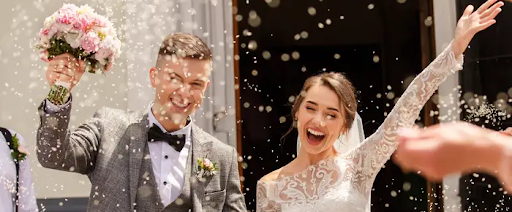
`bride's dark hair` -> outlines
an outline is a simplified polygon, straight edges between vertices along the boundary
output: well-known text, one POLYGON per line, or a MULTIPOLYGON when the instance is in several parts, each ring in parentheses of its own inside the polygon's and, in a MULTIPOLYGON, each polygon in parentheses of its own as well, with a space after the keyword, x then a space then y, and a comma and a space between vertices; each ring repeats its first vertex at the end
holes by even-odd
POLYGON ((311 87, 318 85, 322 85, 326 86, 336 93, 341 103, 341 108, 343 108, 345 116, 345 124, 341 132, 346 132, 352 125, 354 121, 357 108, 357 104, 356 100, 355 89, 350 81, 343 74, 334 72, 326 72, 308 78, 305 82, 301 91, 296 97, 291 110, 291 116, 294 120, 292 125, 283 137, 287 136, 293 129, 296 125, 295 116, 303 101, 307 93, 311 87))

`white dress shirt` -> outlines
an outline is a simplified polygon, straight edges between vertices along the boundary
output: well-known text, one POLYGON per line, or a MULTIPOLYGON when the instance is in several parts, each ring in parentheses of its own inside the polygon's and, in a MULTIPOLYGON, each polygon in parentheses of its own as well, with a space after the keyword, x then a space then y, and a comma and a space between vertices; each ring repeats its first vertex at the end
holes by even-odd
POLYGON ((191 148, 191 122, 187 124, 184 128, 174 132, 167 132, 156 119, 153 114, 150 107, 148 111, 149 125, 150 127, 154 125, 158 126, 162 131, 162 132, 174 135, 185 134, 185 144, 183 149, 179 152, 175 150, 172 146, 165 142, 160 142, 156 141, 148 143, 154 174, 160 195, 162 201, 164 205, 168 205, 178 198, 182 191, 184 184, 185 170, 187 159, 189 155, 189 151, 191 148))
MULTIPOLYGON (((185 134, 185 144, 183 149, 179 152, 177 151, 166 142, 157 141, 149 142, 148 145, 157 186, 163 204, 166 206, 176 200, 181 193, 184 185, 185 169, 190 150, 192 145, 191 138, 191 122, 183 128, 174 132, 170 132, 171 135, 185 134)), ((71 103, 71 98, 66 104, 57 106, 46 100, 45 109, 47 113, 53 113, 58 111, 65 106, 71 103)), ((152 103, 148 110, 149 128, 156 124, 164 133, 168 133, 156 119, 151 110, 152 103)))
MULTIPOLYGON (((2 133, 0 133, 0 207, 0 211, 5 212, 10 212, 14 211, 14 204, 16 188, 15 186, 16 178, 16 167, 13 160, 9 146, 2 133)), ((19 203, 18 212, 31 212, 38 211, 34 189, 32 182, 30 163, 28 156, 25 160, 20 163, 19 180, 19 203)), ((9 130, 13 137, 15 134, 19 141, 19 143, 24 145, 25 142, 22 136, 11 130, 9 130)))

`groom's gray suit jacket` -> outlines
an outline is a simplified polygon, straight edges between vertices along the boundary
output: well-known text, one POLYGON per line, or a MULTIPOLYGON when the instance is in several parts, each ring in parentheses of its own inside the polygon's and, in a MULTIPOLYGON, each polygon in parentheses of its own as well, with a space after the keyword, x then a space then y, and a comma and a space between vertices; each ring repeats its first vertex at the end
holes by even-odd
POLYGON ((37 157, 42 166, 48 168, 80 173, 88 176, 92 185, 88 207, 88 211, 100 212, 113 211, 123 212, 136 210, 138 212, 169 211, 179 209, 182 203, 184 207, 189 205, 194 212, 227 211, 246 211, 245 202, 240 186, 237 158, 237 153, 234 148, 219 141, 196 126, 192 125, 192 150, 186 170, 185 184, 182 195, 188 197, 189 204, 183 204, 182 199, 178 204, 174 202, 166 207, 161 203, 151 167, 151 163, 147 146, 147 133, 149 129, 149 124, 147 110, 128 113, 119 109, 103 108, 96 112, 92 118, 72 132, 68 128, 70 118, 71 104, 59 112, 50 114, 44 111, 44 101, 39 108, 40 118, 40 124, 37 135, 37 157), (197 174, 198 168, 196 159, 205 157, 216 163, 219 169, 216 175, 200 179, 197 174))

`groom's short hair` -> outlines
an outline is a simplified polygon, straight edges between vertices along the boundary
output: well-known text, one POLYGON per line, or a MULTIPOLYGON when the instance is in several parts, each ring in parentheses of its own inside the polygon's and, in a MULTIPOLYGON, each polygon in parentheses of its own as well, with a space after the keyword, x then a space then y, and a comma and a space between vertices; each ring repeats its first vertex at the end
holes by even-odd
POLYGON ((204 60, 212 60, 212 54, 206 43, 202 39, 195 35, 187 33, 179 33, 173 33, 165 37, 160 47, 159 52, 159 58, 162 56, 175 56, 185 58, 197 59, 204 60))

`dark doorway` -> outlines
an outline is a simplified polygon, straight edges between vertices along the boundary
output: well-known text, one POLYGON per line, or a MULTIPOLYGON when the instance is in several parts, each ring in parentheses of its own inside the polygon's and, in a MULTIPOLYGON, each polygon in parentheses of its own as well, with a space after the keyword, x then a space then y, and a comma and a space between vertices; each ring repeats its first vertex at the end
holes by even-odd
MULTIPOLYGON (((291 133, 282 143, 280 139, 292 122, 290 115, 291 106, 290 97, 299 93, 302 85, 307 77, 325 71, 344 72, 354 84, 358 91, 359 113, 363 119, 366 137, 371 135, 384 120, 384 114, 390 111, 396 99, 404 90, 404 84, 422 70, 422 49, 420 29, 425 20, 420 20, 420 1, 400 1, 370 0, 347 1, 327 0, 305 1, 270 0, 262 1, 238 0, 237 5, 237 32, 239 36, 239 71, 240 111, 242 140, 244 187, 248 209, 255 210, 256 182, 264 175, 289 163, 296 156, 296 132, 291 133)), ((372 194, 372 211, 427 211, 427 188, 425 180, 413 174, 403 174, 390 160, 381 171, 374 184, 374 190, 372 194)))
MULTIPOLYGON (((476 35, 465 54, 465 59, 464 70, 460 75, 460 83, 462 87, 463 97, 466 103, 462 105, 463 112, 461 118, 472 123, 496 130, 504 129, 508 127, 512 127, 512 123, 510 119, 507 115, 512 111, 509 100, 512 96, 512 39, 512 4, 506 3, 501 14, 498 15, 496 24, 488 29, 476 35), (482 117, 475 116, 467 107, 473 106, 476 110, 483 105, 485 105, 490 108, 503 111, 503 115, 495 112, 482 117), (478 103, 474 99, 479 99, 478 103)), ((496 178, 487 174, 481 173, 474 173, 464 176, 460 180, 460 193, 463 211, 510 211, 512 206, 511 196, 504 194, 503 190, 496 178)), ((477 8, 486 1, 483 0, 457 0, 457 6, 458 16, 461 16, 465 8, 471 4, 477 8)))

